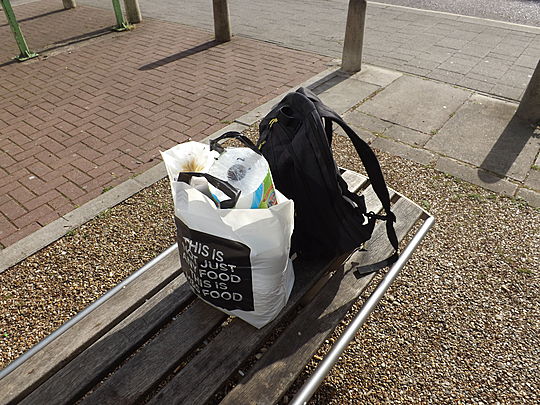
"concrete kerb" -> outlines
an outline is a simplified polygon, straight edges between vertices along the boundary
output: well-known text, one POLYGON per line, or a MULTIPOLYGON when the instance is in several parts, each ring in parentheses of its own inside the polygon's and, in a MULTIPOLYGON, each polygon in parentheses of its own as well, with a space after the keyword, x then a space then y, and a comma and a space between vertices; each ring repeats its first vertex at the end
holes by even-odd
MULTIPOLYGON (((0 250, 0 274, 35 253, 64 236, 68 232, 79 227, 97 216, 102 212, 115 206, 167 176, 164 164, 160 163, 135 177, 127 180, 110 190, 70 212, 10 246, 0 250)), ((200 142, 206 142, 228 131, 242 131, 259 120, 270 111, 272 107, 290 91, 294 91, 299 87, 314 88, 335 76, 338 72, 337 67, 332 67, 290 89, 239 118, 233 123, 217 131, 200 142)))
POLYGON ((517 197, 523 199, 529 203, 530 204, 536 207, 540 207, 540 193, 538 193, 532 190, 522 187, 517 191, 516 196, 517 197))

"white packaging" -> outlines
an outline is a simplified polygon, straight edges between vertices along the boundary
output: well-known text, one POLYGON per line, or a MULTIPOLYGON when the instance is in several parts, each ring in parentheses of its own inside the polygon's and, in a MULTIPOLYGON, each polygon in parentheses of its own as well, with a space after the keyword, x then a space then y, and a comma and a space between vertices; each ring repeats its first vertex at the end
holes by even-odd
MULTIPOLYGON (((227 148, 214 162, 210 167, 208 173, 231 184, 242 192, 235 208, 267 208, 277 203, 275 193, 273 182, 268 163, 262 155, 258 154, 249 148, 240 147, 242 148, 227 148)), ((221 200, 224 198, 223 194, 211 187, 210 188, 211 192, 215 194, 216 199, 221 200)))
POLYGON ((275 190, 275 204, 268 208, 256 209, 219 209, 213 200, 188 182, 177 181, 178 157, 173 159, 170 150, 163 154, 170 180, 174 203, 178 245, 182 269, 193 292, 206 302, 228 314, 236 316, 256 327, 261 328, 275 318, 287 303, 294 283, 294 272, 292 262, 289 257, 291 236, 293 231, 294 215, 294 203, 275 190))

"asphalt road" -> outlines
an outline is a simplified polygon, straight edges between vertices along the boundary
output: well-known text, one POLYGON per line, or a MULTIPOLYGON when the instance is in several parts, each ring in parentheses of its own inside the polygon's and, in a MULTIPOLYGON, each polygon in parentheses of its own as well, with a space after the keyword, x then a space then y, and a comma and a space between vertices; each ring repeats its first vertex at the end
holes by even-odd
POLYGON ((398 5, 421 9, 439 11, 462 15, 478 17, 533 26, 540 26, 540 0, 378 0, 379 3, 398 5))
MULTIPOLYGON (((540 0, 377 0, 378 3, 390 4, 404 6, 413 8, 446 12, 455 14, 485 18, 514 23, 540 27, 540 0)), ((11 5, 17 5, 39 0, 11 0, 11 5)), ((99 0, 95 1, 81 0, 81 4, 89 4, 96 3, 100 4, 99 0)), ((107 5, 111 8, 110 1, 106 1, 107 5)), ((344 0, 337 0, 341 3, 344 0)), ((336 0, 327 0, 331 2, 336 0)), ((145 3, 144 0, 140 3, 145 3)), ((272 0, 268 3, 271 4, 272 0)))

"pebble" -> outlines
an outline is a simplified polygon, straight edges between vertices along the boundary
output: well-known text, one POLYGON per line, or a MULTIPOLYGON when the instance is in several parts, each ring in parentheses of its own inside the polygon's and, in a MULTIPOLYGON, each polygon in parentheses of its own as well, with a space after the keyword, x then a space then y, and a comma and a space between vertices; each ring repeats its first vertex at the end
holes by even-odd
MULTIPOLYGON (((414 201, 427 201, 437 222, 379 306, 341 357, 312 399, 313 404, 414 404, 418 403, 445 404, 449 403, 540 404, 540 377, 537 371, 540 354, 540 233, 540 212, 522 203, 487 191, 424 166, 377 151, 388 184, 414 201), (384 305, 385 299, 400 304, 384 305)), ((0 367, 4 367, 93 301, 175 242, 170 189, 167 181, 161 181, 113 208, 0 275, 0 367)), ((335 136, 334 154, 339 165, 361 172, 361 164, 349 142, 335 136)), ((301 386, 313 368, 311 364, 287 394, 285 404, 301 386)), ((339 336, 335 334, 327 338, 314 359, 319 361, 339 336)))
MULTIPOLYGON (((377 151, 388 184, 414 201, 428 201, 437 222, 382 301, 390 303, 399 301, 400 305, 385 306, 379 305, 312 398, 311 404, 446 404, 450 403, 505 404, 540 404, 540 375, 537 371, 540 342, 540 260, 540 233, 532 231, 540 228, 540 211, 415 163, 377 151), (531 272, 525 273, 516 270, 527 263, 531 272), (357 396, 350 393, 350 386, 356 387, 361 394, 357 396), (330 384, 334 390, 321 389, 330 384)), ((358 171, 361 166, 355 152, 342 137, 335 137, 334 154, 339 165, 358 171)), ((300 380, 291 388, 292 393, 302 385, 300 380)), ((324 341, 329 343, 333 336, 324 341)))

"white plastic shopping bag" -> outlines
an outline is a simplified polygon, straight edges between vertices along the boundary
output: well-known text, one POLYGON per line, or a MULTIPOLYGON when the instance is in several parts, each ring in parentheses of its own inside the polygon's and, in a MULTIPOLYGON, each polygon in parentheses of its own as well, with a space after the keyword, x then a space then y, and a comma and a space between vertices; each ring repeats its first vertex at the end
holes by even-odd
POLYGON ((292 263, 289 258, 290 240, 293 229, 293 203, 276 190, 276 204, 268 208, 249 209, 233 208, 239 197, 238 190, 226 182, 206 173, 178 172, 178 160, 170 154, 172 149, 163 153, 173 194, 178 245, 182 268, 193 291, 203 300, 229 314, 234 315, 259 328, 274 319, 286 304, 294 283, 294 273, 292 263), (207 182, 227 196, 228 200, 218 202, 200 186, 201 181, 207 182))

